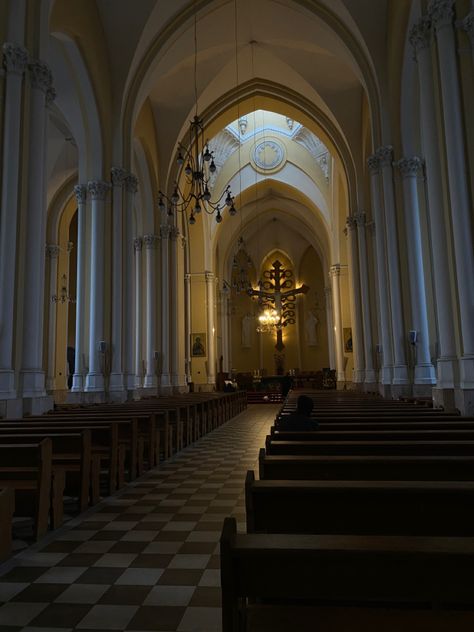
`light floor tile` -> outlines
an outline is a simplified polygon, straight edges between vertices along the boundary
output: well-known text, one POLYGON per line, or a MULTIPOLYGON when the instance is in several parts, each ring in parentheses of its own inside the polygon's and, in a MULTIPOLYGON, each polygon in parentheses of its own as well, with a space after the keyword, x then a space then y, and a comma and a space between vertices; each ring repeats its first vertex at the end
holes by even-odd
POLYGON ((206 587, 220 587, 221 581, 220 569, 205 569, 199 582, 199 586, 206 587))
POLYGON ((102 584, 72 584, 54 601, 57 603, 92 604, 96 603, 104 593, 108 590, 109 586, 102 584))
POLYGON ((94 567, 120 568, 127 568, 134 560, 137 556, 137 554, 108 553, 103 555, 95 562, 94 567))
POLYGON ((188 607, 178 627, 178 632, 221 632, 222 628, 222 616, 220 608, 198 607, 188 607))
POLYGON ((138 609, 138 606, 100 605, 96 605, 91 610, 82 620, 77 627, 77 629, 112 630, 124 630, 138 609))
POLYGON ((47 607, 47 603, 10 602, 9 602, 0 607, 0 626, 26 626, 31 621, 47 607))
POLYGON ((64 584, 69 584, 77 580, 87 569, 87 567, 65 567, 56 567, 48 570, 36 579, 35 583, 64 584))
POLYGON ((153 588, 148 595, 144 603, 145 606, 186 606, 188 605, 195 590, 195 586, 172 586, 160 585, 153 588))
POLYGON ((130 586, 139 585, 144 586, 151 585, 155 585, 163 573, 163 569, 132 568, 131 568, 127 568, 123 573, 115 582, 116 585, 132 585, 130 586))
POLYGON ((200 554, 178 554, 174 556, 169 565, 168 568, 173 569, 205 569, 210 559, 210 555, 200 554))

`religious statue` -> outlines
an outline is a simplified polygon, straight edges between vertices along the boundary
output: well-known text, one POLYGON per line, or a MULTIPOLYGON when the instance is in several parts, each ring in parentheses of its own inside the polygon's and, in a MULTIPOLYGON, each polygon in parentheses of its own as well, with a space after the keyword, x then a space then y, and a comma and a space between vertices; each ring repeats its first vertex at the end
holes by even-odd
POLYGON ((305 322, 306 343, 310 346, 317 346, 318 342, 317 337, 317 333, 316 329, 319 322, 319 320, 315 314, 309 309, 305 322))
POLYGON ((254 319, 251 313, 247 312, 247 313, 242 319, 241 342, 242 348, 250 348, 252 340, 252 333, 253 323, 254 319))

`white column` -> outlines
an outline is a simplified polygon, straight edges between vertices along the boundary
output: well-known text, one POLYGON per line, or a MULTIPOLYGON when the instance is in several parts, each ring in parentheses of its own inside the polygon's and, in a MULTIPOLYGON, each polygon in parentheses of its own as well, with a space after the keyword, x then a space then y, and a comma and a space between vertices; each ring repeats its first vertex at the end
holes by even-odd
POLYGON ((334 328, 334 336, 336 352, 336 362, 337 382, 345 382, 343 344, 342 317, 340 291, 340 277, 341 271, 340 264, 336 264, 330 267, 330 273, 332 289, 334 328))
POLYGON ((29 115, 28 180, 27 202, 25 228, 25 239, 27 254, 25 258, 23 289, 23 317, 21 367, 20 377, 22 396, 28 398, 45 396, 45 379, 43 367, 43 325, 44 303, 44 250, 46 227, 45 165, 46 159, 46 93, 52 90, 52 78, 50 68, 41 60, 32 60, 29 65, 31 84, 29 115))
POLYGON ((90 311, 89 334, 89 371, 86 377, 85 392, 104 392, 104 381, 103 368, 100 361, 99 342, 104 341, 104 254, 105 202, 110 183, 102 181, 90 181, 87 188, 91 198, 91 265, 90 288, 90 311))
POLYGON ((125 270, 124 281, 124 336, 123 340, 124 346, 124 376, 125 386, 127 390, 133 390, 135 385, 134 364, 134 357, 133 353, 134 345, 134 282, 133 278, 134 262, 134 200, 138 185, 137 177, 130 173, 125 177, 125 197, 126 201, 125 216, 124 257, 124 266, 125 270))
POLYGON ((387 386, 392 383, 393 359, 393 349, 389 305, 389 296, 386 266, 387 256, 385 238, 385 224, 383 214, 380 187, 380 163, 377 155, 371 155, 367 161, 370 172, 372 207, 372 213, 374 220, 374 225, 376 252, 376 261, 377 293, 379 301, 379 319, 382 353, 382 367, 379 376, 379 384, 387 386))
POLYGON ((325 286, 324 290, 325 296, 326 317, 327 325, 328 348, 329 354, 329 365, 331 369, 336 369, 336 358, 334 342, 334 328, 333 321, 332 298, 332 292, 330 286, 325 286))
POLYGON ((143 370, 142 369, 142 247, 143 243, 141 237, 134 240, 135 264, 135 352, 134 371, 135 375, 134 388, 138 389, 142 387, 143 370))
POLYGON ((453 324, 454 314, 451 297, 447 235, 444 212, 443 180, 439 155, 440 142, 438 131, 435 91, 430 47, 431 35, 431 24, 429 18, 423 18, 415 24, 410 33, 410 41, 415 50, 418 67, 420 90, 420 110, 422 114, 420 121, 422 140, 426 170, 426 179, 431 250, 431 257, 436 300, 435 304, 438 332, 437 389, 454 389, 456 349, 453 324))
POLYGON ((418 175, 422 168, 422 160, 416 156, 411 158, 404 158, 397 162, 402 179, 407 235, 407 252, 411 302, 411 314, 412 318, 411 329, 417 332, 415 371, 414 384, 426 384, 431 385, 436 383, 435 371, 430 358, 428 321, 425 286, 423 267, 423 260, 417 180, 418 175))
POLYGON ((176 226, 172 226, 170 233, 170 277, 171 281, 170 294, 170 351, 170 378, 172 386, 176 389, 180 386, 179 381, 179 357, 178 338, 180 334, 179 327, 178 302, 179 281, 178 276, 178 256, 177 247, 180 234, 179 230, 176 226))
POLYGON ((57 296, 57 285, 58 259, 60 251, 59 245, 49 244, 46 248, 46 254, 49 261, 49 289, 47 298, 48 312, 48 333, 47 356, 47 376, 46 387, 49 392, 55 389, 55 379, 56 333, 57 302, 53 300, 53 296, 57 296))
POLYGON ((75 343, 75 366, 71 391, 74 392, 79 392, 83 391, 84 385, 84 368, 83 357, 85 349, 84 333, 85 289, 85 249, 86 229, 85 218, 86 210, 87 188, 85 185, 75 185, 74 192, 77 202, 78 224, 77 247, 76 297, 76 320, 75 343))
POLYGON ((206 288, 206 303, 207 319, 208 345, 207 353, 208 357, 207 380, 208 384, 215 385, 216 380, 215 367, 216 360, 215 337, 214 303, 215 279, 214 274, 210 271, 205 272, 206 288))
POLYGON ((127 171, 121 168, 115 167, 111 169, 112 191, 112 316, 111 339, 111 369, 109 385, 110 392, 124 392, 123 361, 123 340, 124 336, 123 321, 123 287, 124 267, 123 246, 124 242, 123 227, 123 186, 128 175, 127 171))
POLYGON ((449 189, 456 270, 462 342, 462 357, 460 361, 460 387, 467 389, 474 389, 474 251, 472 209, 466 167, 466 148, 461 99, 459 75, 456 56, 456 42, 453 22, 454 18, 454 0, 431 0, 428 12, 436 31, 444 121, 444 132, 446 146, 449 189))
POLYGON ((3 60, 6 71, 3 131, 2 185, 0 219, 0 383, 0 399, 16 398, 15 381, 15 372, 13 366, 13 352, 16 258, 20 161, 20 139, 22 104, 22 83, 28 60, 28 52, 21 45, 6 42, 3 46, 3 60))
POLYGON ((185 349, 186 371, 187 383, 192 382, 191 357, 191 275, 188 273, 185 274, 185 320, 186 324, 185 337, 185 349))
POLYGON ((360 278, 356 223, 352 217, 348 217, 346 221, 346 226, 345 233, 347 237, 348 249, 349 271, 349 275, 351 291, 351 317, 353 349, 353 382, 356 384, 362 384, 365 380, 363 335, 361 309, 360 278))
POLYGON ((145 245, 146 265, 146 374, 144 380, 144 388, 151 388, 156 389, 157 385, 156 362, 155 358, 156 344, 156 294, 155 271, 155 256, 158 237, 152 234, 148 234, 143 237, 143 241, 145 245))
POLYGON ((222 353, 223 357, 223 372, 230 372, 229 343, 229 292, 229 287, 224 287, 220 292, 221 318, 222 353))
POLYGON ((400 274, 399 266, 398 237, 392 165, 393 157, 393 147, 385 146, 378 149, 376 154, 379 159, 382 173, 384 207, 385 215, 385 226, 388 267, 389 289, 393 343, 394 362, 392 385, 404 385, 409 383, 405 351, 406 340, 404 330, 400 274))
POLYGON ((161 271, 161 298, 162 312, 161 317, 162 329, 161 336, 162 362, 161 385, 163 392, 169 392, 171 388, 170 373, 170 303, 169 280, 169 242, 171 226, 167 224, 163 224, 160 229, 162 262, 161 271))
POLYGON ((362 320, 364 339, 365 373, 365 384, 374 384, 377 382, 374 368, 373 355, 374 354, 372 331, 372 323, 370 305, 369 275, 368 270, 368 255, 366 233, 366 215, 363 211, 353 215, 357 225, 359 263, 360 285, 362 308, 362 320))

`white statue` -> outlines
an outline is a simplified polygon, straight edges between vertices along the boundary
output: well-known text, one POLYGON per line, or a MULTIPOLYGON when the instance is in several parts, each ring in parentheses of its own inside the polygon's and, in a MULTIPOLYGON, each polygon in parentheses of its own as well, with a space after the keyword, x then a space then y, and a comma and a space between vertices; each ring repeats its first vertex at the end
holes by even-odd
POLYGON ((247 312, 247 313, 242 319, 241 342, 242 347, 247 348, 251 347, 253 323, 254 319, 251 313, 247 312))
POLYGON ((318 318, 312 311, 308 311, 308 313, 305 322, 306 341, 309 346, 317 346, 318 343, 317 338, 317 333, 316 329, 319 322, 318 318))

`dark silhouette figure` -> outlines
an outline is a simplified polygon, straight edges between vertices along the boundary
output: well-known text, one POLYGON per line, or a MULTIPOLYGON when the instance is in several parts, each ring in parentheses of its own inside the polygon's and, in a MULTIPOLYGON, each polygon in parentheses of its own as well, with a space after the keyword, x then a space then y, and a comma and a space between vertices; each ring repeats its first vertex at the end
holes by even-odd
POLYGON ((296 431, 318 430, 318 422, 310 417, 313 409, 313 400, 309 397, 304 395, 300 395, 297 400, 297 407, 294 413, 284 417, 277 422, 277 430, 296 431))

